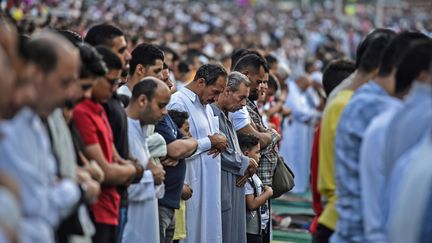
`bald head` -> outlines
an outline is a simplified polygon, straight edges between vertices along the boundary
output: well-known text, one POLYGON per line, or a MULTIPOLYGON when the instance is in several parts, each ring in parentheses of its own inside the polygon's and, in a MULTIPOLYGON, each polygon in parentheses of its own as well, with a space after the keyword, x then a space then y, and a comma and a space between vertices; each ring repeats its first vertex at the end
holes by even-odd
POLYGON ((170 99, 171 94, 169 89, 167 85, 162 81, 156 78, 152 77, 146 77, 133 87, 131 102, 128 108, 128 115, 133 118, 140 120, 142 124, 155 124, 162 119, 163 116, 167 114, 166 106, 167 106, 170 99))

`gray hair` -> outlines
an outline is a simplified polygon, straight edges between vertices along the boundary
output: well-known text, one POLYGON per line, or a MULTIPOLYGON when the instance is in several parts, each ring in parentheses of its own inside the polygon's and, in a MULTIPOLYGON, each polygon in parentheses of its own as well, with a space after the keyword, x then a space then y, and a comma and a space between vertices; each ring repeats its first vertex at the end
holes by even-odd
POLYGON ((240 84, 244 83, 246 87, 250 87, 251 83, 248 77, 240 72, 234 71, 230 73, 228 77, 227 87, 228 87, 233 91, 238 91, 240 84))

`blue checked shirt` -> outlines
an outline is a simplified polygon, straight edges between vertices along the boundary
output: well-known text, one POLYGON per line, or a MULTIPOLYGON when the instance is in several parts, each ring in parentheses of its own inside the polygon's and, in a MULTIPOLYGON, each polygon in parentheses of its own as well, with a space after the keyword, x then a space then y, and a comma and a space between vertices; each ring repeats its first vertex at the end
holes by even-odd
POLYGON ((386 105, 386 99, 388 95, 384 89, 373 81, 370 81, 359 89, 354 95, 352 99, 343 112, 340 119, 335 139, 335 160, 336 182, 336 191, 338 199, 336 205, 339 216, 339 220, 337 224, 335 233, 331 239, 331 242, 365 242, 363 226, 361 202, 361 187, 359 173, 359 161, 360 149, 364 133, 372 119, 382 111, 386 105))

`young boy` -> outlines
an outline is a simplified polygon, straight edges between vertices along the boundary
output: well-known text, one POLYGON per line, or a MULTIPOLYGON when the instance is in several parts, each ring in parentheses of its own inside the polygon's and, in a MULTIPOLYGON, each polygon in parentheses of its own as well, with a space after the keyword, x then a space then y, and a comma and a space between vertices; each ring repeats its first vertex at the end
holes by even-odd
MULTIPOLYGON (((271 187, 263 185, 259 177, 255 173, 245 185, 245 189, 247 212, 246 220, 247 224, 247 243, 262 243, 264 239, 268 238, 269 229, 268 228, 270 218, 269 213, 268 202, 269 198, 273 195, 273 191, 271 187)), ((245 134, 239 133, 238 138, 241 149, 244 155, 257 161, 261 160, 259 139, 255 136, 251 134, 245 134)))
MULTIPOLYGON (((185 205, 185 201, 189 199, 192 195, 192 190, 186 183, 183 187, 180 204, 180 208, 177 210, 175 210, 175 221, 176 223, 174 237, 174 243, 176 243, 180 240, 185 239, 186 237, 185 205)), ((189 124, 188 120, 189 116, 187 112, 183 112, 175 110, 169 110, 168 113, 173 121, 177 126, 182 134, 184 138, 191 136, 189 129, 189 124)))

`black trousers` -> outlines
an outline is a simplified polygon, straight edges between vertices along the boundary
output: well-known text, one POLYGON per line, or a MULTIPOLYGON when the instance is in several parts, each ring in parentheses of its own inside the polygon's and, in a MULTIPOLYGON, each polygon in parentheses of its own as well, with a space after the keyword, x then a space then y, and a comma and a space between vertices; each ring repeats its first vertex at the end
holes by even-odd
POLYGON ((334 231, 324 225, 318 223, 316 235, 313 238, 313 243, 328 243, 330 238, 334 231))
POLYGON ((117 226, 104 224, 96 223, 94 223, 96 230, 96 232, 92 239, 93 243, 117 243, 117 237, 118 239, 117 232, 118 234, 117 226))

